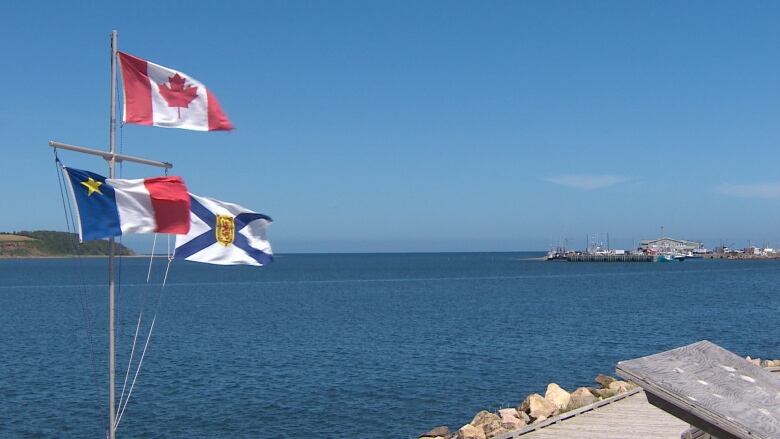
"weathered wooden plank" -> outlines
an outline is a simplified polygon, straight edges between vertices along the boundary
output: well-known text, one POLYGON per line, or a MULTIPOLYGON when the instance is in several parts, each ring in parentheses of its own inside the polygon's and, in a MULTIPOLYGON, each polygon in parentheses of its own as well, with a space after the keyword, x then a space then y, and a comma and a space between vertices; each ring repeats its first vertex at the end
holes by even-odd
POLYGON ((635 388, 628 392, 619 394, 607 399, 601 400, 585 406, 572 410, 560 415, 555 416, 540 422, 525 426, 523 428, 497 435, 494 439, 509 439, 514 438, 532 431, 547 427, 549 425, 561 422, 578 415, 621 400, 628 397, 641 392, 641 388, 635 388))
POLYGON ((617 363, 617 374, 642 386, 647 393, 649 402, 669 412, 702 430, 720 439, 737 438, 780 438, 780 378, 767 371, 706 340, 683 347, 641 358, 617 363))
POLYGON ((644 392, 638 392, 624 399, 548 426, 542 429, 525 433, 518 439, 624 439, 628 438, 637 439, 678 439, 683 431, 688 428, 687 424, 649 404, 644 396, 644 392))

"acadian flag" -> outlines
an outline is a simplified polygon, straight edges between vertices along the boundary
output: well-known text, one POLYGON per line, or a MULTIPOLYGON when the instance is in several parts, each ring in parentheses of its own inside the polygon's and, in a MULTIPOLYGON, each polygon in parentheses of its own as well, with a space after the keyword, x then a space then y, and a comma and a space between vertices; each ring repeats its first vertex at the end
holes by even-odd
POLYGON ((122 72, 124 104, 123 121, 127 123, 203 131, 224 130, 233 130, 233 126, 220 106, 216 98, 203 84, 183 73, 122 52, 118 52, 122 72))
POLYGON ((271 262, 273 258, 271 246, 266 237, 266 230, 272 219, 265 215, 251 211, 239 205, 191 194, 191 220, 190 231, 185 235, 177 235, 175 247, 174 258, 198 262, 222 265, 249 265, 262 266, 271 262))
POLYGON ((184 181, 177 176, 142 179, 108 179, 100 175, 87 171, 64 167, 70 192, 77 207, 77 224, 81 241, 119 236, 124 233, 153 233, 186 234, 190 227, 190 199, 184 181))

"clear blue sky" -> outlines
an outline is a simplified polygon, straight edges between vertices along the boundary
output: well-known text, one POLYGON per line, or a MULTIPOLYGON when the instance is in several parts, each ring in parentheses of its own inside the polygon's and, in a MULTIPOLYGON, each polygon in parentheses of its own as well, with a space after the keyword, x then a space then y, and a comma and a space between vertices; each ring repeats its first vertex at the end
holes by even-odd
MULTIPOLYGON (((193 193, 235 202, 274 217, 269 236, 276 252, 535 250, 566 238, 581 247, 587 233, 609 233, 618 246, 629 247, 632 241, 666 234, 716 245, 722 240, 744 246, 748 240, 780 246, 780 2, 655 1, 502 1, 486 2, 426 1, 91 2, 8 3, 3 9, 0 43, 4 60, 0 76, 0 147, 5 184, 0 191, 0 231, 66 228, 48 139, 105 149, 108 137, 108 33, 117 28, 120 49, 189 74, 209 86, 238 129, 231 133, 207 133, 129 125, 121 129, 123 152, 172 162, 193 193)), ((62 152, 66 165, 104 172, 103 161, 62 152)), ((155 175, 158 170, 126 165, 122 176, 132 178, 155 175)))

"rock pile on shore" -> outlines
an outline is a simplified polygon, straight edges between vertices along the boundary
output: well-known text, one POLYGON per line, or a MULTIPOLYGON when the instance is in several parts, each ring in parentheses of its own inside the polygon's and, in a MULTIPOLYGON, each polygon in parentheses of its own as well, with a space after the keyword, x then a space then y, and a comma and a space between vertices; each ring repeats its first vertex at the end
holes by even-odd
POLYGON ((609 376, 599 374, 595 379, 598 387, 580 387, 570 393, 555 383, 549 383, 544 396, 536 393, 527 396, 517 407, 503 408, 494 413, 484 410, 477 413, 469 423, 463 426, 456 431, 450 431, 447 426, 439 426, 419 436, 420 439, 490 439, 501 433, 519 429, 529 424, 537 423, 554 416, 579 408, 633 389, 635 385, 625 381, 621 381, 609 376))
POLYGON ((756 365, 764 368, 773 367, 780 367, 780 359, 768 360, 762 360, 759 358, 752 359, 749 355, 745 359, 756 365))
MULTIPOLYGON (((633 383, 617 380, 610 376, 599 374, 594 380, 599 387, 580 387, 570 393, 555 383, 548 384, 544 397, 535 393, 528 396, 516 407, 499 409, 496 413, 483 410, 477 413, 471 421, 456 431, 452 431, 446 426, 439 426, 419 436, 420 439, 490 439, 502 433, 519 429, 529 424, 541 422, 549 418, 596 402, 629 391, 637 386, 633 383)), ((780 367, 780 359, 768 360, 754 359, 749 356, 745 359, 759 367, 780 367)))

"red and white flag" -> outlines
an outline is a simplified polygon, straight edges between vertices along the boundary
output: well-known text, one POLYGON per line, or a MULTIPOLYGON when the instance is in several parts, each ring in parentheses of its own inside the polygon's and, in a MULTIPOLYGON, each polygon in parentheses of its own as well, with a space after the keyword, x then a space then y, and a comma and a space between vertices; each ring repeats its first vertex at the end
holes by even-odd
POLYGON ((229 130, 234 128, 219 104, 215 96, 201 83, 185 74, 122 52, 118 52, 122 72, 124 99, 123 121, 127 123, 204 131, 229 130))

